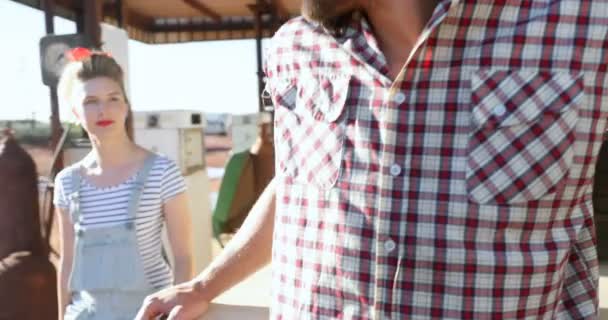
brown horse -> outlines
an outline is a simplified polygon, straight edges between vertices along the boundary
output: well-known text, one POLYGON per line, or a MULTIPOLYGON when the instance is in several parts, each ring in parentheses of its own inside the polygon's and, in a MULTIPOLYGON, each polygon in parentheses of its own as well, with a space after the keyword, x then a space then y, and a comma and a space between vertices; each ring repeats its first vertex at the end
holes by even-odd
POLYGON ((57 319, 56 278, 56 271, 49 259, 49 247, 42 234, 38 195, 38 180, 36 167, 31 157, 15 140, 10 134, 6 133, 0 139, 0 320, 9 319, 57 319))

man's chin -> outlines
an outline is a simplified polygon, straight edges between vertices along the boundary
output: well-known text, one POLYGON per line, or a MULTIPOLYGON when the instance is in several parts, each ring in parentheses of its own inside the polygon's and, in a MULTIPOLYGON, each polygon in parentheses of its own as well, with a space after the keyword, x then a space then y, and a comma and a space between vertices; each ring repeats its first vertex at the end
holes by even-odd
POLYGON ((350 12, 355 11, 357 8, 354 0, 303 0, 302 5, 302 15, 308 20, 324 25, 332 25, 337 20, 350 12))

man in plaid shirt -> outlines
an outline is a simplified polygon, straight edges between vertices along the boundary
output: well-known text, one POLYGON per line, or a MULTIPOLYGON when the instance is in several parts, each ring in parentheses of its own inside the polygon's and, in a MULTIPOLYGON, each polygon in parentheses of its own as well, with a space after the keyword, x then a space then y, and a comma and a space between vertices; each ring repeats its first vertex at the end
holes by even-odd
POLYGON ((276 177, 228 248, 210 268, 191 282, 160 293, 147 300, 141 315, 172 311, 187 315, 203 312, 213 297, 267 263, 272 255, 273 279, 272 319, 592 319, 597 317, 598 274, 591 195, 594 167, 608 116, 608 0, 469 1, 465 0, 304 0, 304 16, 286 23, 273 38, 267 57, 268 90, 275 104, 276 177))

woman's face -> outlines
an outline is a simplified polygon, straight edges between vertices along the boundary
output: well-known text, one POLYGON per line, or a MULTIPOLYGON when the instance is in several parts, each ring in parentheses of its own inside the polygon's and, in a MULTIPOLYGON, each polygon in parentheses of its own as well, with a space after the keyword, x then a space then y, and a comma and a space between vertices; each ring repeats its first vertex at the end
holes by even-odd
POLYGON ((98 77, 89 80, 76 82, 73 91, 74 113, 82 127, 91 135, 101 138, 106 138, 125 134, 126 130, 125 125, 129 106, 127 105, 125 97, 119 84, 115 81, 106 77, 98 77))

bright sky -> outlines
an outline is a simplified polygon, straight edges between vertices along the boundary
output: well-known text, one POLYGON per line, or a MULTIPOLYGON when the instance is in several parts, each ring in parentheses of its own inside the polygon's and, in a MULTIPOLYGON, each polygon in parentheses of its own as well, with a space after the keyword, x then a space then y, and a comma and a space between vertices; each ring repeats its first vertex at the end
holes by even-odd
MULTIPOLYGON (((129 40, 129 59, 131 100, 134 110, 175 109, 190 109, 208 112, 252 113, 257 111, 258 104, 255 47, 255 42, 250 40, 240 41, 220 41, 165 45, 149 45, 129 40)), ((48 88, 42 84, 39 60, 39 39, 45 35, 44 18, 43 13, 12 1, 0 0, 0 39, 2 46, 0 53, 0 91, 2 95, 0 110, 0 119, 10 119, 35 118, 42 121, 48 121, 50 112, 48 88)), ((55 34, 66 34, 75 33, 75 24, 65 19, 55 18, 55 34)))

